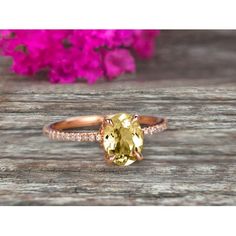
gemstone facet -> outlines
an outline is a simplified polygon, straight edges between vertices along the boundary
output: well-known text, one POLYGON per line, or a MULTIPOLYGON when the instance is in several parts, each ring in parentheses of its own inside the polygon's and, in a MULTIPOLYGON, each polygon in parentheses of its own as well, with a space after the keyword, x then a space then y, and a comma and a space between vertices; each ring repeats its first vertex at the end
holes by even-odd
POLYGON ((118 113, 120 114, 116 114, 109 118, 109 122, 105 122, 104 126, 103 135, 103 141, 102 139, 104 149, 106 153, 107 158, 111 157, 113 163, 121 166, 124 165, 126 166, 131 164, 137 160, 136 154, 139 153, 141 154, 143 147, 143 132, 137 118, 130 114, 122 113, 118 113))

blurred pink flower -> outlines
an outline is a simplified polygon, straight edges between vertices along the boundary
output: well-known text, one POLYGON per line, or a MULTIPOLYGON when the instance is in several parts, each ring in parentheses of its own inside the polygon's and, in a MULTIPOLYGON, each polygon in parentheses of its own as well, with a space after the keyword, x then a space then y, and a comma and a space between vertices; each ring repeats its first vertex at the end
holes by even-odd
POLYGON ((0 30, 0 54, 4 56, 10 56, 13 60, 12 68, 14 72, 23 75, 32 76, 43 70, 48 72, 48 76, 51 82, 56 83, 73 83, 79 78, 86 79, 89 83, 93 83, 98 79, 104 77, 112 79, 125 73, 131 73, 135 71, 135 63, 134 56, 135 54, 144 59, 150 58, 153 55, 155 46, 155 38, 160 32, 156 30, 0 30))
POLYGON ((127 49, 116 49, 107 52, 104 59, 106 73, 107 77, 111 79, 117 76, 121 75, 126 72, 134 72, 135 70, 135 63, 134 59, 130 53, 127 49))

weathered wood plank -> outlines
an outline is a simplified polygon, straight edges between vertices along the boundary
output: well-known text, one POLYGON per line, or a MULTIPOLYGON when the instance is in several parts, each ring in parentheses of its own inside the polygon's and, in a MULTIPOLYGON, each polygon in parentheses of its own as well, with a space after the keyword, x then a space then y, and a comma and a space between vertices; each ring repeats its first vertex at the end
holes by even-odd
POLYGON ((236 36, 236 31, 198 31, 194 32, 184 31, 170 32, 163 32, 158 43, 158 53, 152 62, 140 64, 137 76, 126 76, 111 83, 100 82, 92 86, 81 83, 70 85, 50 85, 45 80, 35 81, 14 76, 6 70, 7 61, 0 58, 0 135, 0 205, 236 205, 236 85, 236 57, 233 52, 236 36), (53 142, 42 136, 41 127, 46 123, 70 116, 93 114, 108 114, 122 111, 165 116, 169 118, 169 129, 162 134, 145 138, 144 160, 125 168, 106 166, 103 160, 103 152, 96 143, 81 143, 53 142))

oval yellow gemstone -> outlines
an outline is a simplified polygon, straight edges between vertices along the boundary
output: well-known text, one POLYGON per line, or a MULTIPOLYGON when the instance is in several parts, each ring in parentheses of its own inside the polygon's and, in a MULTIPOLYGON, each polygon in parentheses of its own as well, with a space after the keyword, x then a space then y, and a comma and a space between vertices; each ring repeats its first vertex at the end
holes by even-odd
POLYGON ((137 159, 134 153, 135 152, 141 153, 143 146, 143 132, 139 123, 137 119, 133 119, 132 115, 124 113, 119 113, 121 114, 116 114, 110 118, 112 122, 110 124, 106 124, 104 128, 103 143, 104 148, 108 156, 114 156, 113 164, 121 165, 129 165, 136 161, 137 159))

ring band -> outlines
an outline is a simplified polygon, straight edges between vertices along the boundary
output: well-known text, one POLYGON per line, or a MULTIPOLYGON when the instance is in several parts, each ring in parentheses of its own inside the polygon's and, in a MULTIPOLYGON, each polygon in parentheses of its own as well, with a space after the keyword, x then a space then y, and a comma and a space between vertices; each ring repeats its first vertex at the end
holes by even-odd
POLYGON ((143 159, 141 153, 143 146, 143 135, 147 135, 157 133, 167 129, 167 120, 161 117, 132 115, 124 113, 119 113, 119 114, 103 116, 95 115, 74 117, 50 124, 43 127, 43 133, 51 139, 54 140, 65 141, 92 142, 99 141, 103 147, 106 153, 105 158, 108 163, 114 163, 120 165, 128 165, 132 163, 136 160, 143 159), (95 131, 69 131, 69 129, 75 129, 88 127, 92 127, 95 126, 100 126, 99 130, 95 131))
MULTIPOLYGON (((43 129, 44 134, 53 140, 64 141, 76 141, 80 142, 83 141, 88 142, 92 142, 96 141, 100 142, 101 136, 100 131, 84 132, 67 132, 62 130, 65 130, 75 128, 80 128, 84 127, 101 125, 104 119, 108 119, 113 115, 103 116, 91 115, 93 116, 82 116, 69 118, 58 122, 53 123, 49 125, 45 125, 43 129)), ((167 122, 165 118, 162 118, 150 116, 139 116, 138 118, 140 125, 148 125, 148 127, 142 127, 144 134, 151 134, 161 132, 167 128, 167 122)))

